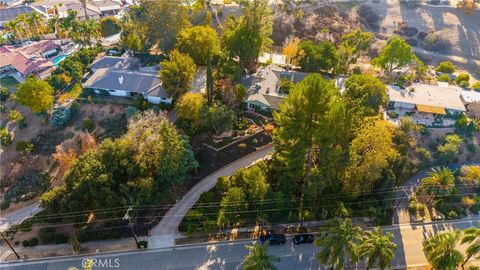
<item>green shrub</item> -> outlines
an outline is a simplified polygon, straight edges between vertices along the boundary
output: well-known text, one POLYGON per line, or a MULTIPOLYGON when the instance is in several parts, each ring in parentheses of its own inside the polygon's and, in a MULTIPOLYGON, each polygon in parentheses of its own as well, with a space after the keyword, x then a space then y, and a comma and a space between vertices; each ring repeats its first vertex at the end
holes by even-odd
POLYGON ((127 118, 128 119, 132 117, 138 113, 141 112, 137 108, 132 106, 128 106, 125 110, 125 114, 127 118))
POLYGON ((461 81, 458 83, 458 87, 459 86, 463 88, 468 88, 470 84, 469 83, 468 81, 461 81))
POLYGON ((443 74, 439 76, 438 75, 437 80, 443 82, 449 82, 450 84, 451 80, 451 79, 449 75, 447 74, 443 74))
POLYGON ((9 98, 10 94, 9 90, 7 88, 3 87, 0 86, 0 101, 5 101, 9 98))
POLYGON ((31 231, 33 225, 33 221, 30 219, 28 219, 24 221, 19 225, 19 230, 24 232, 31 231))
POLYGON ((12 136, 11 134, 7 132, 6 128, 2 128, 1 130, 0 128, 0 145, 5 146, 10 145, 12 142, 12 136))
POLYGON ((3 199, 0 203, 0 210, 4 210, 8 208, 10 206, 10 202, 12 202, 8 199, 3 199))
POLYGON ((454 211, 453 210, 446 213, 446 219, 456 219, 458 218, 458 214, 454 211))
POLYGON ((60 129, 65 127, 71 118, 71 110, 68 108, 64 107, 60 107, 53 112, 50 120, 50 124, 55 128, 60 129))
POLYGON ((18 152, 27 153, 31 153, 33 151, 34 145, 32 143, 25 141, 18 141, 15 146, 15 147, 18 152))
POLYGON ((460 74, 456 77, 455 82, 458 86, 459 85, 464 81, 469 82, 470 78, 469 74, 463 73, 461 74, 460 74))
POLYGON ((67 87, 70 83, 72 78, 65 73, 60 73, 62 74, 55 74, 51 76, 48 78, 48 82, 55 90, 60 91, 67 87))
POLYGON ((443 73, 451 74, 451 73, 455 72, 455 68, 454 64, 449 61, 443 61, 445 62, 441 62, 436 68, 435 71, 443 73))
POLYGON ((95 125, 92 119, 88 117, 87 117, 83 119, 82 127, 83 129, 89 131, 87 132, 92 132, 94 130, 95 126, 95 125))
POLYGON ((237 145, 238 149, 242 151, 245 149, 246 149, 247 145, 245 143, 241 143, 237 145))
POLYGON ((139 249, 146 249, 148 246, 148 242, 146 241, 139 241, 138 246, 139 249))
POLYGON ((22 246, 25 247, 29 247, 29 241, 28 240, 24 240, 23 242, 22 240, 22 246))
POLYGON ((418 204, 417 207, 417 211, 420 216, 423 217, 425 216, 425 206, 422 204, 418 204))
POLYGON ((102 18, 100 21, 101 29, 101 33, 103 37, 111 36, 118 33, 120 31, 121 27, 120 22, 113 16, 107 16, 109 17, 102 18))
POLYGON ((8 120, 14 122, 19 122, 23 120, 24 118, 22 114, 19 111, 15 110, 10 110, 8 114, 8 120))
POLYGON ((394 111, 388 111, 387 114, 390 118, 397 118, 398 117, 398 113, 397 113, 394 111))
POLYGON ((480 91, 480 81, 478 81, 474 83, 471 87, 472 89, 476 91, 480 91))
POLYGON ((408 207, 409 212, 413 215, 415 215, 417 211, 417 202, 415 198, 413 197, 412 197, 409 202, 408 207))
POLYGON ((38 245, 39 241, 38 242, 38 238, 33 238, 29 240, 29 246, 33 247, 38 245))
POLYGON ((51 227, 43 227, 45 228, 40 228, 39 235, 40 241, 45 244, 52 243, 54 242, 55 238, 55 228, 51 227))
POLYGON ((54 240, 55 244, 61 244, 66 243, 68 242, 68 238, 65 235, 61 234, 59 235, 55 235, 54 240))

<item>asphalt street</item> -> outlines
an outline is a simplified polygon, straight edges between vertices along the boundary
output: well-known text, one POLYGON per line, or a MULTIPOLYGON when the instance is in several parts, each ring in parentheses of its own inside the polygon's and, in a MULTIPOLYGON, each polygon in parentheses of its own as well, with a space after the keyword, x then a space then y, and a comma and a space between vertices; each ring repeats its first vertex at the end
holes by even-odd
MULTIPOLYGON (((85 259, 92 258, 96 260, 96 264, 93 269, 206 269, 241 269, 241 264, 248 251, 243 247, 253 241, 234 241, 234 242, 187 246, 183 246, 175 248, 161 249, 119 253, 113 253, 100 255, 69 258, 58 258, 43 260, 0 264, 0 268, 7 270, 31 270, 35 269, 48 270, 64 270, 70 267, 82 268, 82 263, 85 259)), ((404 269, 405 265, 414 266, 426 265, 426 260, 422 250, 422 242, 425 238, 442 231, 457 229, 463 229, 477 225, 478 217, 474 219, 439 223, 432 225, 406 225, 385 227, 383 230, 394 233, 397 250, 393 263, 394 269, 404 269)), ((324 266, 319 266, 316 255, 319 249, 312 244, 293 245, 290 236, 286 245, 270 247, 269 252, 280 257, 281 261, 276 264, 278 269, 329 269, 324 266)), ((353 265, 346 269, 354 269, 353 265)))

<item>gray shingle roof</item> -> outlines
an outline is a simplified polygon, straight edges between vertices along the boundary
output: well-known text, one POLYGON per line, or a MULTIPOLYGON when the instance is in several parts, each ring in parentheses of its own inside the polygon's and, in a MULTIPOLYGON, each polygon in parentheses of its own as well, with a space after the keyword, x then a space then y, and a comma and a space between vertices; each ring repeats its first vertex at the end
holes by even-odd
POLYGON ((139 66, 140 60, 137 58, 128 58, 112 56, 105 56, 93 62, 90 66, 91 70, 92 69, 111 68, 119 70, 131 70, 135 69, 139 66))
POLYGON ((141 93, 150 96, 169 98, 169 97, 162 85, 160 77, 155 74, 132 71, 116 70, 105 68, 96 71, 84 84, 84 88, 93 88, 109 90, 114 90, 132 92, 141 93))

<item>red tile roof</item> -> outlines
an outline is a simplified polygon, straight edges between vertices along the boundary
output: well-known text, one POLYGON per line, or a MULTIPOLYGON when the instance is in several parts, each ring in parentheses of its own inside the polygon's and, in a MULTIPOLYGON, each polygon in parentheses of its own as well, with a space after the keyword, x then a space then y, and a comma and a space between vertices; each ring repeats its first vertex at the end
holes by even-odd
POLYGON ((46 69, 53 68, 53 63, 45 58, 39 56, 35 57, 38 54, 52 50, 58 46, 52 41, 41 41, 36 43, 31 44, 21 47, 8 46, 4 46, 0 47, 0 67, 4 67, 10 65, 25 76, 26 76, 32 73, 37 73, 42 71, 46 69))

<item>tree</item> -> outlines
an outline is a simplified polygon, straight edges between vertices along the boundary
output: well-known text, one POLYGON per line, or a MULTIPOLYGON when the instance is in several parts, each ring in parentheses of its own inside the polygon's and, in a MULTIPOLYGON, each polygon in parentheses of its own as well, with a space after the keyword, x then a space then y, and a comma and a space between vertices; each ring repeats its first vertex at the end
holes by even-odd
POLYGON ((225 227, 238 226, 242 221, 240 212, 245 210, 247 206, 246 197, 244 192, 241 187, 233 187, 229 188, 222 198, 220 205, 220 209, 218 215, 217 224, 221 227, 225 227))
POLYGON ((195 26, 184 29, 178 34, 176 46, 181 53, 187 54, 194 60, 197 65, 206 65, 209 59, 208 55, 210 51, 211 56, 217 55, 220 51, 219 39, 215 30, 209 26, 195 26))
POLYGON ((387 44, 380 53, 377 58, 373 59, 373 64, 379 67, 388 72, 389 76, 393 72, 391 71, 402 68, 409 64, 413 62, 421 62, 416 56, 413 50, 409 44, 404 40, 398 36, 394 36, 393 38, 389 40, 387 44))
POLYGON ((377 227, 370 231, 366 231, 363 238, 361 243, 358 248, 358 254, 360 259, 367 259, 367 269, 372 268, 377 262, 381 270, 391 268, 391 262, 395 254, 395 251, 397 247, 395 243, 392 242, 393 234, 391 233, 384 234, 381 228, 377 227))
POLYGON ((10 98, 10 93, 8 89, 6 87, 0 86, 0 101, 4 101, 8 100, 9 96, 10 98))
POLYGON ((205 107, 201 114, 201 118, 204 122, 204 124, 211 128, 215 134, 220 134, 224 132, 232 130, 235 117, 234 113, 229 108, 224 105, 213 105, 215 106, 205 107))
POLYGON ((376 183, 383 178, 391 163, 397 159, 399 155, 398 151, 394 148, 393 137, 393 126, 388 122, 384 120, 375 120, 377 121, 367 123, 360 129, 351 144, 350 151, 350 164, 345 173, 343 180, 343 184, 344 190, 353 192, 366 191, 370 191, 376 183))
POLYGON ((145 46, 145 39, 146 41, 145 35, 146 29, 145 31, 145 26, 138 24, 132 22, 127 19, 127 21, 123 23, 121 35, 121 43, 124 48, 135 52, 139 52, 143 50, 145 46))
POLYGON ((163 86, 169 95, 175 100, 185 93, 191 88, 194 77, 195 76, 196 68, 195 64, 192 58, 185 54, 181 53, 176 49, 171 52, 169 61, 162 61, 161 64, 164 68, 160 71, 160 75, 163 83, 163 86))
POLYGON ((444 143, 437 146, 438 156, 441 162, 450 162, 454 161, 458 157, 460 150, 460 146, 463 142, 462 138, 456 134, 449 134, 444 137, 444 143))
POLYGON ((460 170, 460 180, 464 183, 472 184, 473 185, 477 185, 480 181, 480 166, 476 165, 464 165, 460 170))
POLYGON ((283 48, 282 52, 285 57, 287 65, 288 64, 295 64, 295 56, 297 55, 298 51, 298 47, 300 43, 300 39, 296 37, 295 37, 288 41, 287 41, 283 48))
POLYGON ((48 80, 48 81, 53 88, 58 91, 62 90, 69 85, 71 81, 71 77, 64 73, 60 74, 55 74, 49 77, 48 80))
POLYGON ((85 21, 82 21, 78 23, 78 31, 76 36, 74 36, 74 40, 75 40, 84 46, 91 46, 92 43, 101 37, 101 27, 99 23, 97 21, 93 20, 89 20, 85 21))
POLYGON ((325 127, 327 117, 330 109, 331 103, 335 101, 335 97, 339 92, 332 83, 326 80, 320 74, 308 74, 302 81, 295 85, 286 99, 279 106, 281 110, 273 113, 275 121, 278 125, 274 134, 274 139, 277 147, 277 151, 293 159, 292 154, 296 156, 296 161, 297 171, 300 170, 296 177, 308 177, 312 168, 313 158, 313 152, 319 141, 322 135, 320 131, 325 127))
POLYGON ((426 256, 428 261, 434 269, 443 270, 453 270, 457 268, 459 264, 463 262, 463 257, 462 253, 457 250, 456 247, 457 244, 460 239, 461 233, 458 231, 453 231, 451 232, 446 232, 435 235, 428 239, 424 240, 423 245, 423 250, 426 256))
POLYGON ((308 72, 329 71, 337 66, 339 60, 339 56, 337 51, 333 43, 329 41, 325 41, 315 44, 309 40, 305 40, 300 42, 299 46, 296 60, 304 71, 308 72))
POLYGON ((323 264, 331 265, 335 269, 342 269, 348 257, 353 262, 357 262, 357 249, 361 239, 362 233, 361 229, 357 226, 353 226, 350 219, 334 219, 328 230, 328 234, 324 237, 316 239, 314 244, 320 248, 320 250, 317 255, 318 260, 323 264))
POLYGON ((353 75, 349 76, 345 83, 345 96, 349 102, 350 107, 354 108, 357 114, 364 116, 373 116, 378 114, 380 108, 387 105, 387 87, 376 77, 364 74, 366 75, 353 75))
POLYGON ((264 244, 256 244, 252 246, 244 246, 249 250, 249 254, 245 258, 242 269, 247 270, 274 270, 276 269, 272 262, 281 260, 278 256, 270 255, 268 253, 268 244, 266 243, 264 244))
POLYGON ((168 51, 174 48, 176 38, 179 32, 190 25, 187 14, 187 8, 182 1, 142 1, 138 9, 133 10, 134 15, 132 19, 136 24, 141 26, 135 28, 139 29, 144 28, 146 41, 148 48, 158 44, 159 49, 163 51, 168 51))
POLYGON ((133 159, 139 167, 144 177, 148 177, 152 176, 156 177, 156 183, 158 188, 165 188, 174 184, 183 182, 187 177, 188 171, 197 167, 198 165, 194 158, 193 152, 186 138, 180 135, 173 125, 163 113, 158 114, 151 110, 147 111, 130 118, 128 126, 128 132, 123 136, 123 140, 129 145, 129 149, 133 152, 133 159))
POLYGON ((478 254, 480 253, 480 229, 472 227, 465 230, 464 230, 462 239, 461 240, 461 244, 468 244, 469 246, 467 247, 466 254, 467 256, 462 264, 462 269, 464 269, 464 267, 469 260, 474 257, 478 254))
POLYGON ((476 8, 476 4, 475 0, 459 0, 457 4, 457 8, 458 8, 468 14, 471 14, 476 8))
POLYGON ((454 186, 455 177, 453 173, 449 168, 445 167, 434 167, 428 174, 428 176, 422 179, 419 187, 422 190, 424 190, 433 197, 440 195, 448 195, 454 186))
POLYGON ((213 76, 211 64, 211 60, 212 55, 210 49, 207 54, 207 68, 206 72, 207 78, 206 84, 207 98, 208 104, 211 105, 213 101, 213 92, 214 88, 213 81, 213 76))
POLYGON ((54 128, 59 129, 63 128, 67 125, 71 118, 71 110, 68 108, 62 106, 54 110, 50 119, 50 123, 54 128))
POLYGON ((108 16, 101 19, 100 20, 100 30, 103 37, 107 37, 119 33, 121 29, 121 25, 119 21, 116 17, 112 16, 108 16))
POLYGON ((373 39, 373 34, 369 32, 364 32, 359 29, 353 31, 342 36, 342 41, 338 47, 339 59, 339 63, 341 66, 341 71, 348 75, 350 65, 355 63, 362 52, 366 51, 370 45, 373 39))
POLYGON ((20 104, 29 107, 32 112, 36 113, 46 111, 53 107, 53 95, 54 91, 52 87, 46 82, 39 79, 35 77, 28 77, 23 83, 17 86, 16 97, 16 101, 20 104))
POLYGON ((176 110, 179 116, 184 119, 188 120, 194 123, 199 124, 201 113, 203 109, 205 104, 205 100, 202 94, 198 93, 186 93, 177 101, 176 106, 176 110))
POLYGON ((434 71, 443 73, 452 74, 454 71, 455 73, 455 67, 453 63, 449 61, 443 61, 434 69, 436 70, 434 71))
POLYGON ((239 62, 243 68, 253 71, 256 69, 257 62, 261 52, 267 49, 272 43, 270 37, 272 33, 272 14, 270 8, 270 4, 268 0, 255 0, 251 1, 246 1, 243 10, 243 16, 239 19, 227 21, 224 30, 222 42, 224 49, 227 53, 230 59, 238 58, 239 62))

